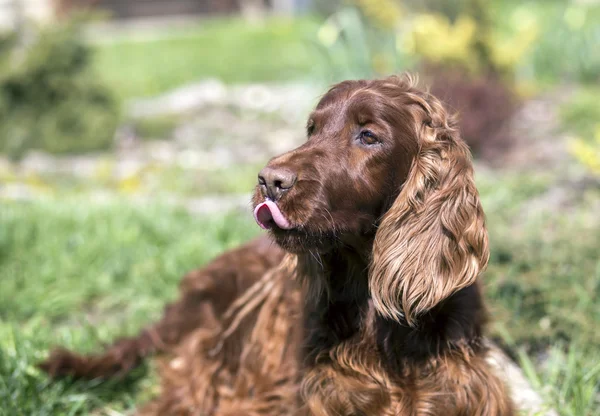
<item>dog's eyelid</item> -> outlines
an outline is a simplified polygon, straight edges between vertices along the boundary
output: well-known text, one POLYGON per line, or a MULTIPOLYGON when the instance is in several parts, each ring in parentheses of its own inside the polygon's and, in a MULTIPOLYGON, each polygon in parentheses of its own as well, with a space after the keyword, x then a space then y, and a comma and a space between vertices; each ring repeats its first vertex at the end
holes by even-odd
POLYGON ((357 139, 362 145, 366 146, 370 146, 382 144, 382 140, 380 139, 379 135, 375 134, 372 130, 366 129, 361 129, 357 137, 357 139))
POLYGON ((367 129, 363 129, 361 132, 362 135, 365 135, 371 137, 377 137, 375 133, 371 130, 367 129))

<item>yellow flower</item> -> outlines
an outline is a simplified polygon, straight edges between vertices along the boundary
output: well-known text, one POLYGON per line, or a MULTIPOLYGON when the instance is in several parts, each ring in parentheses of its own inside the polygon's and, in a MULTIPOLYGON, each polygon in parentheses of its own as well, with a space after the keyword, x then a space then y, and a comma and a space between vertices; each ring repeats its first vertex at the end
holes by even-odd
POLYGON ((413 22, 412 39, 409 44, 413 52, 422 56, 434 62, 458 62, 466 64, 467 66, 472 65, 475 61, 473 47, 477 27, 475 21, 471 18, 467 16, 461 16, 452 24, 446 17, 438 14, 421 14, 416 16, 413 22))

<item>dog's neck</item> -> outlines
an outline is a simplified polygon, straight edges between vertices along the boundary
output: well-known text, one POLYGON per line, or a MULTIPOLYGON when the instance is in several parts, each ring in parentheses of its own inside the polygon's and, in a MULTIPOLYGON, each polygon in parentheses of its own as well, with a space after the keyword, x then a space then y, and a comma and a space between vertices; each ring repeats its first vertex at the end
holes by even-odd
POLYGON ((369 292, 369 266, 370 252, 352 246, 348 246, 317 257, 311 254, 301 260, 309 266, 304 269, 313 275, 305 276, 308 284, 319 286, 322 290, 309 290, 305 310, 305 330, 304 363, 310 366, 328 355, 323 353, 339 344, 355 338, 368 325, 375 329, 377 349, 384 364, 396 373, 405 365, 415 364, 444 354, 453 349, 480 349, 482 329, 485 322, 485 312, 478 283, 458 291, 419 319, 416 326, 412 327, 402 320, 398 321, 387 319, 374 312, 369 292))

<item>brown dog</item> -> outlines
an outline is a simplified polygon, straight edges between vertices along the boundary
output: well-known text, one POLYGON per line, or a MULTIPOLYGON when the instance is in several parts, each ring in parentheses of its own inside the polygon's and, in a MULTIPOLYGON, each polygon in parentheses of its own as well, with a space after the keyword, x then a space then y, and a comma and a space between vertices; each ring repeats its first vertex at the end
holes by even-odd
POLYGON ((511 416, 514 412, 506 388, 488 366, 482 336, 485 314, 477 278, 488 261, 488 244, 484 216, 474 182, 469 150, 460 138, 455 123, 436 98, 414 87, 411 79, 394 77, 380 80, 342 82, 328 91, 308 119, 308 141, 297 149, 273 159, 261 172, 253 199, 257 223, 268 230, 277 247, 264 237, 218 258, 205 268, 183 278, 181 300, 167 308, 164 319, 135 338, 119 341, 100 356, 83 357, 64 351, 55 352, 43 366, 52 375, 69 374, 80 377, 104 377, 129 371, 148 353, 168 350, 174 358, 163 368, 163 390, 161 396, 142 411, 151 414, 246 415, 310 414, 315 415, 376 415, 511 416))

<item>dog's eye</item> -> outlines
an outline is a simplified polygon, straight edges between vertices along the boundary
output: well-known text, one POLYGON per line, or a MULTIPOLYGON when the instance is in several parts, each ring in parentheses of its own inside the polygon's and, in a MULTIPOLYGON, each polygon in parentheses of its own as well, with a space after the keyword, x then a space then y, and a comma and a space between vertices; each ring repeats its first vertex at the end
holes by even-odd
POLYGON ((366 145, 373 145, 381 142, 379 140, 374 133, 368 130, 365 130, 360 133, 359 138, 361 144, 366 145))

